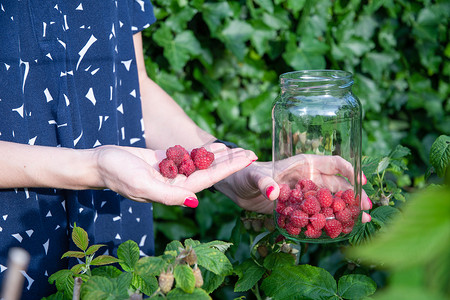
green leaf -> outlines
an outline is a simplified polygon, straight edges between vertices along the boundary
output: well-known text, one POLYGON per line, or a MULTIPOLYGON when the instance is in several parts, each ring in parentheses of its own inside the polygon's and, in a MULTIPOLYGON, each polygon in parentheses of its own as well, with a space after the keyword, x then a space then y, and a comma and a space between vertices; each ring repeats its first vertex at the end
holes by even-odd
POLYGON ((230 262, 226 256, 220 251, 215 248, 211 247, 202 244, 194 247, 198 260, 198 264, 206 269, 211 271, 216 274, 221 275, 225 275, 232 271, 232 266, 230 262))
POLYGON ((134 270, 136 264, 139 259, 140 255, 139 251, 139 247, 137 243, 131 240, 129 240, 119 245, 117 252, 117 257, 121 260, 120 264, 123 269, 127 272, 132 272, 130 271, 134 270))
POLYGON ((72 274, 79 274, 83 269, 84 268, 86 267, 86 264, 82 263, 84 264, 78 264, 74 265, 70 270, 74 273, 72 274))
POLYGON ((64 300, 68 299, 68 295, 67 297, 63 292, 59 291, 47 297, 42 298, 41 300, 64 300))
POLYGON ((168 251, 176 251, 178 253, 180 248, 183 249, 185 249, 184 248, 183 244, 179 241, 177 240, 173 240, 175 241, 172 241, 166 245, 165 252, 168 251))
POLYGON ((354 274, 346 275, 341 277, 338 282, 338 291, 339 295, 345 299, 362 299, 373 294, 376 290, 377 286, 375 282, 369 277, 364 275, 354 274))
POLYGON ((139 260, 136 264, 135 267, 136 273, 144 278, 148 276, 154 276, 159 275, 166 265, 166 263, 162 258, 158 257, 148 256, 150 257, 144 257, 140 259, 139 260))
POLYGON ((390 222, 399 214, 399 210, 391 206, 381 206, 376 208, 371 211, 372 222, 374 222, 378 225, 380 226, 384 226, 390 222))
POLYGON ((51 284, 55 283, 57 290, 62 292, 71 298, 72 297, 74 282, 73 273, 71 270, 63 269, 64 270, 60 270, 53 274, 49 277, 48 282, 51 284))
POLYGON ((228 22, 225 27, 221 34, 222 39, 226 45, 229 50, 238 58, 238 60, 242 61, 244 57, 247 52, 247 49, 244 43, 249 40, 253 32, 252 26, 246 22, 238 20, 233 20, 228 22))
POLYGON ((214 291, 223 283, 225 279, 225 275, 219 275, 215 274, 212 272, 205 269, 201 268, 201 270, 204 282, 202 289, 206 291, 206 292, 210 294, 214 291))
POLYGON ((143 293, 148 296, 152 295, 158 288, 159 286, 158 281, 155 276, 143 276, 145 277, 135 274, 133 274, 133 276, 132 285, 137 289, 143 293))
POLYGON ((87 232, 83 229, 79 227, 76 226, 76 224, 74 224, 74 227, 72 231, 72 239, 76 246, 83 251, 84 251, 87 249, 88 245, 88 241, 89 241, 87 232))
POLYGON ((198 288, 195 289, 193 293, 187 293, 181 289, 179 288, 175 288, 167 294, 167 299, 170 300, 209 300, 213 299, 202 289, 198 288))
POLYGON ((283 266, 291 266, 295 264, 295 258, 290 254, 282 252, 276 252, 269 254, 264 260, 264 267, 268 269, 268 270, 272 270, 275 268, 283 266))
POLYGON ((212 3, 208 2, 203 5, 202 16, 209 28, 212 35, 215 36, 218 29, 221 26, 223 18, 230 17, 234 14, 233 13, 227 1, 216 3, 212 3))
POLYGON ((184 292, 192 294, 195 288, 195 279, 192 268, 190 267, 191 266, 178 264, 175 268, 174 271, 174 275, 176 283, 176 287, 181 288, 184 292))
POLYGON ((381 173, 388 167, 390 162, 390 158, 388 157, 384 157, 378 164, 376 171, 377 173, 381 173))
POLYGON ((98 256, 92 260, 90 264, 95 266, 96 265, 105 265, 120 262, 120 260, 112 256, 108 255, 100 255, 98 256))
POLYGON ((436 171, 439 177, 444 177, 450 163, 450 136, 440 135, 433 144, 430 151, 430 162, 436 171))
MULTIPOLYGON (((206 243, 203 243, 203 246, 208 247, 212 247, 222 252, 223 253, 227 251, 233 244, 233 243, 226 242, 217 240, 209 242, 206 243)), ((195 246, 197 246, 196 244, 195 246)))
POLYGON ((265 268, 258 265, 251 259, 247 259, 246 261, 234 268, 234 272, 238 275, 239 278, 235 285, 234 290, 236 292, 242 292, 247 291, 255 286, 262 277, 265 272, 265 268))
POLYGON ((301 265, 299 266, 284 266, 273 270, 270 276, 263 280, 261 287, 267 296, 279 299, 330 299, 336 296, 337 288, 336 282, 329 272, 324 269, 308 265, 301 265))
POLYGON ((90 255, 94 253, 100 249, 102 247, 107 246, 103 244, 95 244, 97 245, 93 245, 89 247, 86 251, 86 255, 90 255))
POLYGON ((114 279, 98 276, 92 276, 89 280, 82 285, 81 292, 81 299, 105 299, 124 300, 129 298, 128 291, 127 289, 123 289, 122 280, 126 280, 128 278, 119 277, 114 279), (121 280, 117 281, 120 278, 121 280))
POLYGON ((80 251, 69 251, 65 252, 62 256, 61 259, 67 257, 83 258, 85 257, 85 253, 80 251))
POLYGON ((97 267, 92 269, 91 272, 92 275, 101 276, 111 278, 115 278, 121 275, 122 273, 123 272, 116 267, 112 266, 100 266, 102 267, 97 267))
POLYGON ((393 158, 394 159, 398 159, 402 158, 411 154, 411 150, 408 148, 401 145, 397 145, 395 149, 390 152, 389 157, 393 158))

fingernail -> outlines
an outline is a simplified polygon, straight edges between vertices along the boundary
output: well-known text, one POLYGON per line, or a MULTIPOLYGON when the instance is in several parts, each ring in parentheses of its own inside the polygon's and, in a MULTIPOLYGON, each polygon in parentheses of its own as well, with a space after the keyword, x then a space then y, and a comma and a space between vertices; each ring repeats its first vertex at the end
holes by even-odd
POLYGON ((186 198, 183 204, 188 207, 192 208, 196 208, 198 205, 199 204, 198 199, 197 199, 193 197, 189 197, 187 198, 186 198))
POLYGON ((256 161, 256 159, 254 160, 251 160, 253 161, 249 163, 246 167, 250 166, 254 161, 256 161))
POLYGON ((370 199, 369 197, 368 199, 369 205, 370 205, 369 209, 373 209, 372 208, 373 205, 371 200, 370 199))
POLYGON ((362 218, 361 222, 363 223, 367 223, 371 221, 371 217, 368 213, 364 212, 362 214, 362 218))
POLYGON ((362 176, 363 174, 363 178, 362 185, 368 184, 367 183, 367 179, 365 175, 364 174, 363 172, 362 176))
POLYGON ((267 198, 271 198, 270 197, 271 192, 275 189, 274 188, 273 186, 269 186, 266 191, 266 194, 267 198))

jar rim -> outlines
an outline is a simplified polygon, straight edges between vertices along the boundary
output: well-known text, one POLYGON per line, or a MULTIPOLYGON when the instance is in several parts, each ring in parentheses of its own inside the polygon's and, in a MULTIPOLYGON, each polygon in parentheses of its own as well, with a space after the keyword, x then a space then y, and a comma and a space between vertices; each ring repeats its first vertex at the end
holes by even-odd
POLYGON ((342 70, 332 70, 324 69, 322 70, 303 70, 288 72, 284 73, 279 76, 280 85, 285 88, 291 88, 303 90, 318 89, 324 90, 348 88, 353 84, 353 74, 350 72, 342 70))

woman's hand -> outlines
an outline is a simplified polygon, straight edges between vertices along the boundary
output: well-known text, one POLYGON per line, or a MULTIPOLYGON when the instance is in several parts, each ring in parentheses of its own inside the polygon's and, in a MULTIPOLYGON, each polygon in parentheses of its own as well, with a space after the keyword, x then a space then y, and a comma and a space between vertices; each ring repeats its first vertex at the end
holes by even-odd
POLYGON ((205 147, 215 155, 215 160, 207 170, 198 170, 189 176, 179 175, 173 179, 169 179, 162 176, 159 171, 159 162, 166 157, 165 151, 130 147, 110 146, 103 146, 95 148, 100 179, 104 188, 108 188, 132 200, 140 202, 158 202, 167 205, 185 205, 191 207, 196 207, 198 203, 195 193, 211 186, 219 181, 244 168, 257 159, 253 152, 241 149, 228 149, 225 145, 215 143, 205 147))
MULTIPOLYGON (((335 192, 352 188, 354 183, 353 168, 351 164, 339 156, 331 156, 309 155, 302 154, 277 162, 276 169, 281 171, 275 180, 272 177, 272 162, 256 162, 215 185, 216 187, 232 199, 240 206, 245 209, 265 213, 272 213, 273 209, 273 200, 277 199, 280 193, 280 189, 276 181, 281 182, 290 183, 293 187, 299 178, 308 178, 315 182, 318 186, 326 186, 331 192, 335 192)), ((372 206, 371 202, 364 190, 362 191, 361 210, 369 210, 372 206)), ((363 222, 370 222, 370 216, 363 214, 363 222)), ((361 184, 365 184, 367 180, 363 175, 361 184)))

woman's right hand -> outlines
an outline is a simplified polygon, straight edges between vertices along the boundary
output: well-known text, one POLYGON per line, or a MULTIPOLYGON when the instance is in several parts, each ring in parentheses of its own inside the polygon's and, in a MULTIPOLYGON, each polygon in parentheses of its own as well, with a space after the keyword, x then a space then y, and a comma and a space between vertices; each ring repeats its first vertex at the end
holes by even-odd
POLYGON ((207 170, 198 170, 189 176, 179 175, 173 179, 164 178, 160 173, 158 165, 160 161, 166 157, 164 150, 153 150, 141 148, 114 146, 103 146, 90 150, 95 152, 98 170, 98 179, 102 187, 110 189, 129 199, 139 202, 157 202, 167 205, 183 205, 191 207, 196 207, 198 203, 195 193, 207 188, 247 166, 257 159, 256 155, 251 151, 240 149, 229 149, 224 144, 215 143, 205 147, 216 155, 212 165, 207 170))

